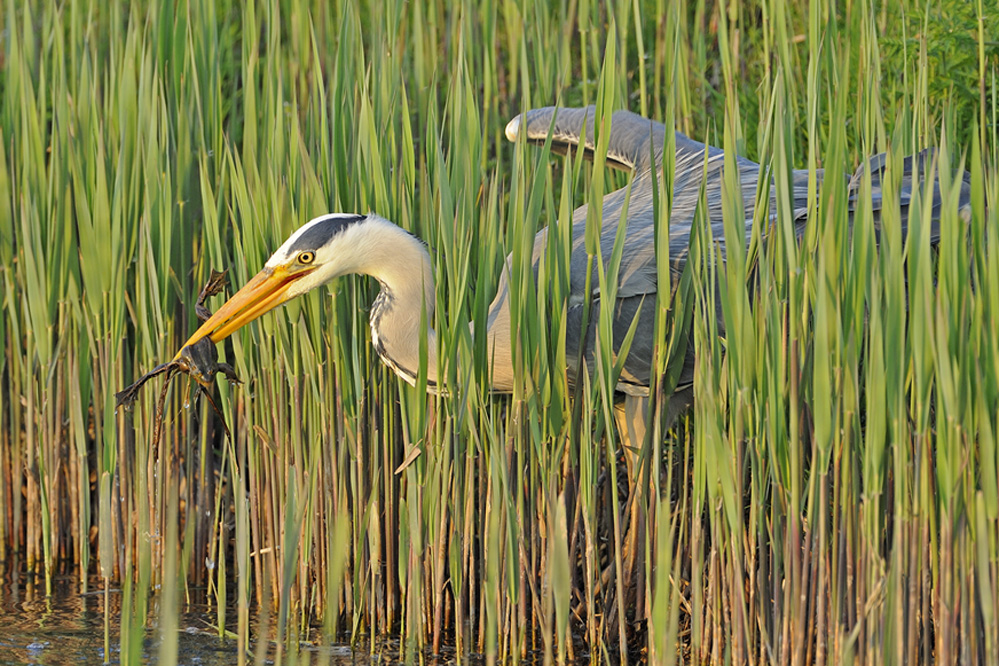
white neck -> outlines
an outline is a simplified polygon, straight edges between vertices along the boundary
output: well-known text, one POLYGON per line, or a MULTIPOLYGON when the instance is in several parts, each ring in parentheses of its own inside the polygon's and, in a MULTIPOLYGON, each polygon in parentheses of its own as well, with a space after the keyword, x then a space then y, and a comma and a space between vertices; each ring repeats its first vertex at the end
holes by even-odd
POLYGON ((379 219, 366 232, 378 257, 357 270, 376 278, 381 284, 381 290, 370 311, 370 322, 373 344, 381 359, 401 377, 414 386, 420 366, 421 331, 426 331, 426 349, 428 389, 438 385, 436 334, 432 326, 435 308, 435 285, 430 256, 424 244, 415 237, 392 223, 379 219))

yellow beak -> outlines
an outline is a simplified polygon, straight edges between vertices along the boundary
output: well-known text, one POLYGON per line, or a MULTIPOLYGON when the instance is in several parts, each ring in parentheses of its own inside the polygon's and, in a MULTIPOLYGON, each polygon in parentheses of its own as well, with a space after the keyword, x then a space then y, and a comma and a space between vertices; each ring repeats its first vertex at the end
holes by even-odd
MULTIPOLYGON (((213 314, 190 338, 183 347, 189 346, 207 337, 214 343, 218 343, 240 328, 288 300, 286 293, 292 283, 312 272, 313 269, 300 270, 290 273, 283 266, 272 269, 266 267, 256 275, 213 314)), ((181 356, 179 351, 175 360, 181 356)))

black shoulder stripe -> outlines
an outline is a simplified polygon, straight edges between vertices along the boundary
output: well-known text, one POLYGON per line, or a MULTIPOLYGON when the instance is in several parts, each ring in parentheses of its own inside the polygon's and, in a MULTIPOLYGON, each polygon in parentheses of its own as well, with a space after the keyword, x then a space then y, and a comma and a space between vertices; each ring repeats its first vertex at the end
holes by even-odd
POLYGON ((366 219, 365 215, 353 215, 347 216, 339 215, 321 219, 313 224, 296 239, 289 251, 294 252, 309 250, 316 250, 329 242, 332 238, 341 233, 347 228, 366 219))

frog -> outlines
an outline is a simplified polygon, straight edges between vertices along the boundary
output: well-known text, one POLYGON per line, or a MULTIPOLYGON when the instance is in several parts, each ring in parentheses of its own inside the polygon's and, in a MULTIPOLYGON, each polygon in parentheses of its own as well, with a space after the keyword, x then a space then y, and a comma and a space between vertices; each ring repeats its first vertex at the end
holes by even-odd
MULTIPOLYGON (((158 365, 127 387, 116 393, 116 406, 128 409, 138 397, 141 387, 152 378, 165 373, 166 381, 162 390, 157 411, 157 421, 161 416, 165 396, 171 380, 176 375, 185 374, 192 379, 207 399, 221 419, 227 436, 231 439, 231 435, 220 410, 213 397, 212 393, 217 375, 221 374, 233 384, 243 384, 230 364, 218 361, 218 349, 209 337, 205 337, 194 343, 183 347, 173 360, 158 365)), ((209 297, 222 292, 225 288, 227 271, 218 271, 212 270, 209 278, 199 293, 195 307, 196 316, 203 323, 213 315, 205 303, 209 297)))

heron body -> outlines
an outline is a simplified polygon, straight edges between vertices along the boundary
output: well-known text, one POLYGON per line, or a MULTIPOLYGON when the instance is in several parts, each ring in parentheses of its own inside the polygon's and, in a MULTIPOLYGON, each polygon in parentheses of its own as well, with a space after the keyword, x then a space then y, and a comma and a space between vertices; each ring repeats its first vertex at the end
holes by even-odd
MULTIPOLYGON (((381 359, 407 382, 415 385, 420 360, 421 330, 430 336, 426 343, 428 387, 438 386, 436 337, 432 326, 435 304, 435 289, 431 258, 425 245, 413 235, 376 214, 358 215, 337 213, 315 218, 296 231, 269 259, 264 268, 218 310, 188 341, 190 345, 208 336, 215 343, 266 312, 341 275, 355 273, 373 276, 382 286, 370 312, 372 342, 381 359)), ((666 126, 626 111, 613 113, 607 155, 608 165, 634 172, 630 195, 625 188, 607 194, 602 201, 601 250, 605 262, 610 260, 623 208, 627 201, 626 230, 613 311, 614 351, 618 349, 637 316, 637 329, 617 387, 624 395, 647 396, 655 341, 654 336, 654 305, 658 289, 655 251, 653 179, 660 173, 666 126)), ((690 233, 703 186, 706 205, 706 218, 724 257, 722 214, 723 151, 675 134, 675 171, 669 224, 671 273, 676 279, 686 263, 690 233)), ((513 119, 506 128, 507 138, 542 144, 551 130, 552 150, 563 154, 573 149, 593 153, 593 108, 567 109, 550 107, 527 112, 513 119)), ((566 334, 566 358, 576 359, 580 345, 586 344, 584 358, 592 371, 594 336, 584 332, 583 318, 588 260, 585 243, 586 205, 574 210, 566 334)), ((505 270, 487 318, 488 353, 492 363, 491 380, 496 391, 512 391, 514 380, 508 282, 505 270)), ((751 233, 760 166, 742 157, 736 158, 742 195, 746 237, 751 233)), ((792 172, 791 207, 796 228, 803 228, 807 211, 808 171, 792 172)), ((925 153, 905 161, 899 203, 906 209, 914 188, 923 185, 925 153)), ((880 179, 886 163, 882 155, 868 161, 873 186, 872 203, 877 225, 881 208, 880 179)), ((693 375, 693 349, 689 349, 677 391, 689 405, 693 375)), ((547 244, 547 229, 536 235, 533 253, 535 271, 547 244)), ((851 205, 857 201, 863 165, 849 182, 851 205)), ((966 176, 961 197, 966 204, 970 190, 966 176)), ((567 367, 568 381, 575 383, 577 368, 567 367)), ((600 295, 594 286, 593 305, 600 308, 600 295)), ((776 210, 775 189, 771 187, 771 211, 776 210)), ((933 201, 935 221, 940 203, 938 193, 933 201)), ((934 224, 933 240, 940 235, 934 224)))

